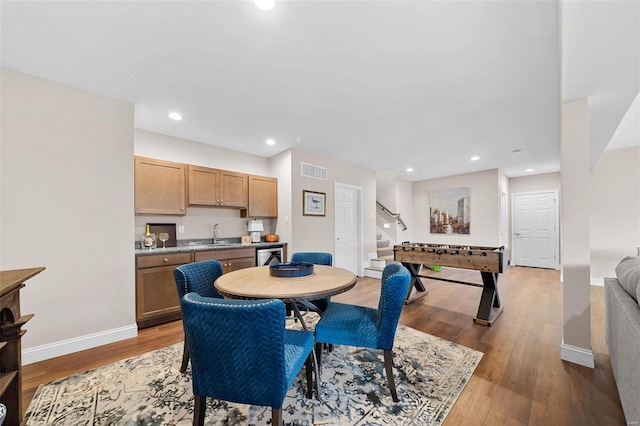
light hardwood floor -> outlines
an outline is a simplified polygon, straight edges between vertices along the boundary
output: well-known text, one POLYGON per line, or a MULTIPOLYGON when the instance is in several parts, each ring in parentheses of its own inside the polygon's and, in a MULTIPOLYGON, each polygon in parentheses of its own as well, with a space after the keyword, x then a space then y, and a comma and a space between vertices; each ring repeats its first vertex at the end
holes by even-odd
MULTIPOLYGON (((468 425, 625 425, 604 336, 604 292, 602 287, 592 287, 592 349, 595 355, 596 369, 590 369, 560 360, 560 347, 562 340, 562 290, 558 271, 530 268, 512 267, 499 278, 499 288, 504 311, 491 328, 475 324, 471 321, 477 310, 481 288, 424 279, 430 294, 404 306, 401 324, 484 352, 483 358, 463 392, 445 420, 445 426, 468 425)), ((181 321, 141 330, 136 338, 25 366, 23 377, 23 407, 25 411, 40 384, 181 341, 183 336, 181 321)), ((332 299, 339 301, 376 307, 379 295, 379 280, 360 277, 355 288, 332 299)), ((481 283, 480 273, 445 268, 441 274, 452 279, 481 283)))

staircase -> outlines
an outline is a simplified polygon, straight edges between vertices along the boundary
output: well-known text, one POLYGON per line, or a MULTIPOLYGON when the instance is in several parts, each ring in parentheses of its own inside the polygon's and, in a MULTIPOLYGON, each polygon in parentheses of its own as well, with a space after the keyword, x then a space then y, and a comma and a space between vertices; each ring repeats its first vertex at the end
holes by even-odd
POLYGON ((370 266, 365 269, 365 276, 376 278, 381 278, 384 267, 388 264, 394 262, 393 248, 390 244, 388 240, 382 240, 382 234, 378 233, 376 235, 377 253, 377 257, 370 260, 370 266))

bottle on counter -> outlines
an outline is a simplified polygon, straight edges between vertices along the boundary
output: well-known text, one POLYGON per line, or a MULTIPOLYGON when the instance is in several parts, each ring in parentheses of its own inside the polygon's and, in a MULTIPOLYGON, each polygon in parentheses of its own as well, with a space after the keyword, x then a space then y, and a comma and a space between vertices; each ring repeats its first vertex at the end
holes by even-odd
POLYGON ((145 234, 143 234, 142 239, 141 245, 143 249, 152 249, 157 247, 157 241, 156 236, 155 234, 150 232, 150 228, 149 224, 147 224, 145 234))

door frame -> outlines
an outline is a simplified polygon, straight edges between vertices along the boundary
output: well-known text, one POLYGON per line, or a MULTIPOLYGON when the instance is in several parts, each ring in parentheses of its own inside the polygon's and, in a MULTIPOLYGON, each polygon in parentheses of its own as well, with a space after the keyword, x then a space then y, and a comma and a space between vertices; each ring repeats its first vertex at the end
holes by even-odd
POLYGON ((559 207, 560 203, 559 196, 559 191, 556 189, 548 189, 550 190, 527 191, 519 192, 511 194, 511 230, 510 234, 512 253, 512 265, 517 266, 516 259, 516 242, 515 233, 516 229, 515 222, 516 208, 515 197, 519 195, 531 195, 547 193, 553 193, 555 198, 555 219, 554 226, 555 230, 554 235, 554 247, 556 255, 556 260, 554 266, 554 270, 559 270, 561 265, 560 246, 560 226, 559 207))
POLYGON ((363 241, 363 188, 359 186, 337 182, 334 182, 334 253, 337 254, 337 231, 335 225, 335 219, 337 216, 337 193, 339 188, 346 188, 357 192, 356 201, 357 199, 356 216, 356 268, 358 276, 363 276, 363 263, 362 259, 363 241))

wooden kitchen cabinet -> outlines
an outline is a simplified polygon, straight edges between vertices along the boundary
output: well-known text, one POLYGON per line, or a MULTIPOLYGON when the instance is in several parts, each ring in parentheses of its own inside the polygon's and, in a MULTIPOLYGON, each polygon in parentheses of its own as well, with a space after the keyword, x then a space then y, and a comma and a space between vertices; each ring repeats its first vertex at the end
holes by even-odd
POLYGON ((245 248, 243 249, 220 250, 204 251, 195 253, 195 261, 209 260, 212 259, 220 261, 223 268, 223 274, 237 270, 256 266, 255 255, 255 248, 245 248))
POLYGON ((278 214, 277 180, 276 178, 253 175, 249 175, 248 182, 248 208, 241 212, 241 217, 259 217, 276 218, 278 214))
POLYGON ((180 253, 137 256, 136 261, 136 320, 139 329, 174 320, 181 319, 181 313, 176 285, 173 272, 177 266, 192 262, 193 253, 180 253))
POLYGON ((134 165, 135 175, 135 214, 159 214, 186 215, 186 165, 179 163, 141 157, 136 156, 134 165))
POLYGON ((192 165, 188 165, 188 202, 190 206, 217 206, 247 208, 248 188, 248 176, 247 174, 192 165))

